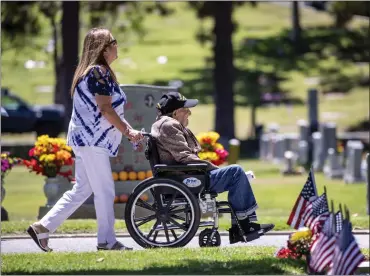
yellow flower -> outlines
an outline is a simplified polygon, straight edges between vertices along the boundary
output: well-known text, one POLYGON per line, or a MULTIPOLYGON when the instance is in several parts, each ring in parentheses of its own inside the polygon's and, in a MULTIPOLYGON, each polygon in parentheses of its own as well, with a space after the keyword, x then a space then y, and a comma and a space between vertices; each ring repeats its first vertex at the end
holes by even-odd
POLYGON ((200 152, 198 155, 201 160, 205 160, 206 159, 205 155, 206 155, 204 152, 200 152))
POLYGON ((205 138, 207 135, 207 133, 203 132, 202 132, 197 135, 196 136, 196 137, 199 143, 200 142, 201 142, 204 136, 205 138))
POLYGON ((220 135, 216 132, 212 132, 214 131, 210 132, 209 131, 208 135, 211 139, 212 140, 212 144, 217 143, 215 142, 219 139, 220 135))
POLYGON ((72 155, 68 152, 64 150, 62 150, 56 153, 56 159, 59 160, 66 160, 70 158, 71 156, 72 155))
POLYGON ((55 154, 45 154, 41 156, 40 159, 41 162, 45 162, 47 163, 52 162, 54 161, 56 157, 55 154))
POLYGON ((223 145, 219 143, 215 143, 214 147, 216 151, 216 149, 224 149, 223 145))
POLYGON ((311 230, 307 228, 308 229, 306 229, 299 231, 296 232, 291 235, 290 240, 293 242, 295 242, 299 240, 307 239, 311 239, 312 235, 312 234, 311 230))

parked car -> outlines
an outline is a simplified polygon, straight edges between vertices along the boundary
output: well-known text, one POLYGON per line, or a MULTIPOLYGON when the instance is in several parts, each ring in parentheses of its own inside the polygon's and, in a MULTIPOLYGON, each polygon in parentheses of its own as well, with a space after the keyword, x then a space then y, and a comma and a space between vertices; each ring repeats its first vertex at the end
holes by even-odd
POLYGON ((19 97, 5 88, 1 88, 1 106, 6 112, 8 116, 1 116, 1 133, 21 133, 34 132, 38 135, 46 134, 52 137, 57 137, 63 130, 64 119, 65 113, 65 109, 63 105, 56 104, 48 105, 37 105, 31 106, 19 97))

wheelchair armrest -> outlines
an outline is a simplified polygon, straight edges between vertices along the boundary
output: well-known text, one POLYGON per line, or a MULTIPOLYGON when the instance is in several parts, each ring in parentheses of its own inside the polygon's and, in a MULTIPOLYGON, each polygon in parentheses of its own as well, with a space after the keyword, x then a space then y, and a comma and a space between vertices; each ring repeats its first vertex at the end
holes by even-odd
POLYGON ((154 166, 154 170, 157 172, 175 172, 177 171, 182 172, 198 170, 205 172, 207 171, 207 169, 208 165, 204 163, 191 163, 193 164, 179 165, 173 165, 159 164, 154 166))

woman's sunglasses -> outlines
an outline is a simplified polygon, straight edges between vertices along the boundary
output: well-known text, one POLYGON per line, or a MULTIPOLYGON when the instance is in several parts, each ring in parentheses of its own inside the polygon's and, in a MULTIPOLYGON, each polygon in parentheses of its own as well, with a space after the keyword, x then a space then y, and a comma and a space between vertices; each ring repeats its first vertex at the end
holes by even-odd
POLYGON ((117 45, 117 41, 118 40, 114 39, 108 43, 108 46, 112 45, 116 46, 114 45, 117 45))

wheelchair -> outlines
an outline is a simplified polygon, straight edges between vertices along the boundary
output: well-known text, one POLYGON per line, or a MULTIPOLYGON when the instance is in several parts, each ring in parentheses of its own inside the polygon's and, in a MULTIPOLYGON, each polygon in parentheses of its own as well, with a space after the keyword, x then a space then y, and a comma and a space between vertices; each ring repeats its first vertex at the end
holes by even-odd
POLYGON ((228 213, 235 219, 240 235, 238 240, 248 242, 233 210, 227 201, 216 201, 217 193, 210 192, 209 187, 210 182, 206 164, 200 163, 181 165, 166 165, 160 163, 155 138, 149 133, 142 133, 146 139, 145 155, 151 166, 153 176, 139 183, 130 195, 125 208, 125 219, 127 230, 136 243, 145 248, 172 247, 183 247, 191 241, 200 227, 209 227, 199 232, 199 247, 213 247, 220 246, 221 238, 218 229, 219 214, 228 213), (212 221, 202 221, 202 214, 211 214, 212 221), (152 195, 147 201, 142 198, 144 194, 152 195), (140 216, 136 215, 140 210, 140 216))

